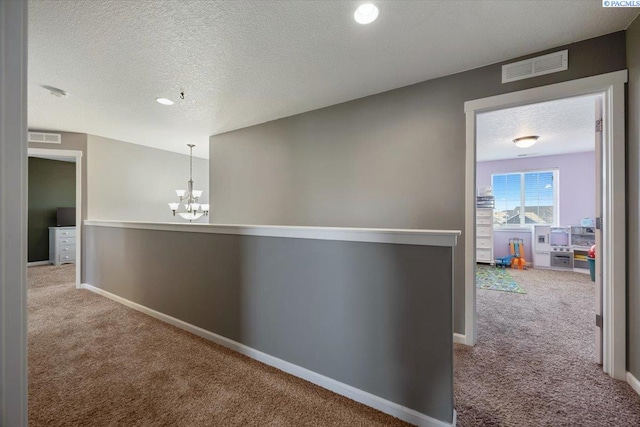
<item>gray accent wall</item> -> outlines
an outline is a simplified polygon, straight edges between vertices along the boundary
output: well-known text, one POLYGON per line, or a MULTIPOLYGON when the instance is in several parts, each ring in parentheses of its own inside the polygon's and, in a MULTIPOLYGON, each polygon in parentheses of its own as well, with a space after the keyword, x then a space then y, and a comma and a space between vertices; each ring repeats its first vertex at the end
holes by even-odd
MULTIPOLYGON (((90 219, 170 222, 175 221, 184 222, 181 218, 173 216, 167 203, 179 201, 175 189, 186 189, 189 178, 189 148, 184 144, 184 154, 167 151, 88 134, 88 150, 90 154, 88 165, 89 172, 88 183, 88 215, 90 219)), ((193 157, 193 174, 196 190, 203 190, 202 204, 208 202, 209 177, 208 176, 209 162, 204 159, 193 157)), ((208 222, 204 217, 194 222, 208 222)))
POLYGON ((627 308, 628 318, 628 355, 627 368, 636 378, 640 379, 640 172, 640 32, 640 18, 636 18, 627 31, 627 64, 629 72, 627 121, 628 125, 627 156, 628 185, 627 190, 628 216, 628 276, 628 304, 627 308))
MULTIPOLYGON (((569 70, 506 84, 501 83, 501 63, 432 80, 314 111, 210 137, 210 187, 213 210, 211 223, 231 223, 361 227, 443 229, 465 230, 465 125, 464 102, 495 95, 626 69, 625 32, 623 31, 529 55, 534 56, 564 49, 569 49, 569 70)), ((456 248, 454 309, 455 332, 464 333, 464 237, 456 248)))
POLYGON ((451 423, 453 407, 452 248, 422 246, 180 232, 87 226, 88 283, 119 296, 231 339, 271 355, 443 421, 451 423))

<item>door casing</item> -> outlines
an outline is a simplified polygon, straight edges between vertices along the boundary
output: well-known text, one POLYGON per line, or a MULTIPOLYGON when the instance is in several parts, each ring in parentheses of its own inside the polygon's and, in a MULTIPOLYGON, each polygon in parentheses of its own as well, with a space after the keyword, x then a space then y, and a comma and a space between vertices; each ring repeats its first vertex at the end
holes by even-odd
POLYGON ((465 235, 465 334, 457 337, 456 342, 474 346, 477 341, 475 269, 475 199, 476 177, 476 115, 484 112, 583 95, 598 94, 603 95, 603 115, 604 121, 602 159, 603 247, 607 248, 602 259, 603 301, 603 371, 617 379, 624 380, 626 376, 626 236, 625 171, 625 84, 628 79, 628 70, 614 72, 465 102, 466 126, 465 235))

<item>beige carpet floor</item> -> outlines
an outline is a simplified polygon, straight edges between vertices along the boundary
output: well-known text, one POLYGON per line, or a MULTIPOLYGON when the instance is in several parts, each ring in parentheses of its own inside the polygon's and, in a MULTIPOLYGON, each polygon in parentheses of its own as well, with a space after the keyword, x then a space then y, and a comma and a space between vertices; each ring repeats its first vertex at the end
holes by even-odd
POLYGON ((594 361, 595 337, 594 285, 587 274, 530 269, 526 271, 508 270, 527 294, 521 294, 477 289, 478 331, 478 346, 471 348, 456 344, 455 353, 455 384, 454 391, 459 424, 463 427, 480 426, 640 426, 640 397, 624 382, 610 379, 594 361))
MULTIPOLYGON (((29 419, 32 426, 405 426, 403 422, 204 340, 99 296, 73 287, 73 265, 34 267, 29 269, 29 419)), ((610 379, 593 360, 593 285, 586 275, 537 270, 512 272, 527 295, 478 289, 478 318, 479 344, 473 348, 455 345, 455 395, 459 426, 640 426, 640 398, 626 383, 610 379)))
POLYGON ((74 265, 29 267, 29 426, 344 426, 408 426, 403 422, 302 380, 238 354, 85 290, 75 290, 73 283, 74 265))

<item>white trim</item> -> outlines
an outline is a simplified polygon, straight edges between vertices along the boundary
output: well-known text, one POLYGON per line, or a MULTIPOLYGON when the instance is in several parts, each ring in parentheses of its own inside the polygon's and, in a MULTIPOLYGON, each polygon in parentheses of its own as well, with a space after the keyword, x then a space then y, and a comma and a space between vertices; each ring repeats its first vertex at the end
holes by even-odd
POLYGON ((75 150, 57 149, 53 148, 49 149, 35 148, 29 148, 28 153, 30 157, 43 155, 44 156, 50 156, 52 155, 58 157, 75 157, 78 161, 82 156, 82 151, 75 150))
POLYGON ((603 94, 605 102, 605 128, 603 168, 603 177, 606 184, 603 189, 604 211, 603 247, 608 248, 603 259, 603 274, 605 293, 603 312, 604 340, 603 370, 616 379, 624 380, 626 372, 626 295, 625 178, 625 110, 624 85, 627 81, 627 69, 616 72, 465 102, 466 124, 466 164, 465 255, 465 334, 471 346, 477 341, 476 328, 475 243, 475 177, 476 165, 475 126, 477 113, 589 94, 603 94))
POLYGON ((48 260, 44 261, 28 262, 27 265, 29 267, 33 267, 38 266, 49 265, 52 263, 48 260))
POLYGON ((453 341, 454 343, 463 344, 468 344, 466 335, 457 333, 454 333, 453 336, 453 341))
POLYGON ((640 382, 632 373, 627 371, 626 374, 626 381, 632 388, 636 393, 640 395, 640 382))
MULTIPOLYGON (((465 265, 464 269, 465 291, 465 328, 466 344, 472 346, 476 344, 477 340, 476 309, 476 218, 476 161, 475 138, 475 127, 476 117, 475 112, 466 113, 466 152, 465 205, 465 265)), ((465 103, 465 112, 466 108, 467 103, 465 103)))
POLYGON ((52 157, 71 157, 75 158, 76 172, 76 194, 75 198, 76 202, 76 256, 75 260, 76 270, 76 287, 78 290, 81 286, 82 247, 82 184, 82 151, 76 150, 44 149, 38 148, 28 148, 28 156, 33 156, 44 155, 52 157))
POLYGON ((606 295, 603 299, 603 369, 614 378, 624 380, 626 376, 626 243, 627 239, 626 228, 626 196, 625 95, 624 83, 610 86, 605 92, 603 116, 604 120, 603 141, 603 219, 602 246, 608 249, 602 259, 603 291, 606 295))
POLYGON ((453 423, 448 423, 438 420, 416 411, 327 377, 294 364, 275 357, 222 336, 126 299, 83 282, 80 287, 112 300, 164 322, 216 343, 258 361, 325 388, 343 396, 420 427, 442 427, 455 425, 456 414, 454 409, 453 423))
POLYGON ((600 93, 605 91, 615 85, 626 84, 628 79, 628 74, 627 70, 622 70, 614 72, 545 86, 537 87, 530 89, 464 102, 464 113, 493 111, 527 104, 541 102, 570 97, 600 93))
POLYGON ((346 241, 436 246, 454 247, 461 232, 456 230, 425 230, 403 229, 376 229, 354 228, 321 227, 283 226, 192 223, 171 223, 155 222, 121 221, 85 220, 84 226, 94 226, 182 232, 225 234, 308 239, 346 241))

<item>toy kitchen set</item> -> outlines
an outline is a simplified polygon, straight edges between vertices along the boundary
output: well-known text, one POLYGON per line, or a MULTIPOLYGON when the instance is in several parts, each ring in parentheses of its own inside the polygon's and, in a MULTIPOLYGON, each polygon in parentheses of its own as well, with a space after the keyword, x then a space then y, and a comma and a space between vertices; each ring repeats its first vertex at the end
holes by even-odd
POLYGON ((534 246, 534 268, 546 268, 568 270, 573 270, 588 273, 588 265, 587 256, 589 248, 595 244, 595 228, 591 222, 587 220, 583 220, 580 226, 542 226, 538 225, 534 226, 534 234, 533 238, 534 246))

